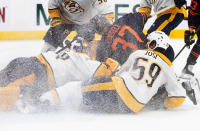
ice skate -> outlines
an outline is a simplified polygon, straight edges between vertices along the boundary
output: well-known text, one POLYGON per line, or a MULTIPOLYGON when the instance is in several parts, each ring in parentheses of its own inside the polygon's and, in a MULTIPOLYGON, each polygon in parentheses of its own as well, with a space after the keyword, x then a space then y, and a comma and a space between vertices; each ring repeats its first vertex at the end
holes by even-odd
POLYGON ((193 74, 192 70, 194 66, 195 65, 187 64, 186 65, 182 71, 180 78, 186 79, 190 79, 194 76, 194 72, 193 74))

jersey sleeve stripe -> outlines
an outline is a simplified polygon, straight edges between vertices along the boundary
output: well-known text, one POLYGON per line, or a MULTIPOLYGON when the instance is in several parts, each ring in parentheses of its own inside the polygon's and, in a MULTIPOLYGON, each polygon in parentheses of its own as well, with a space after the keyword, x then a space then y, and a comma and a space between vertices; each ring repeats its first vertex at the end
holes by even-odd
POLYGON ((81 90, 83 92, 99 91, 111 90, 115 90, 115 88, 113 82, 106 82, 104 83, 99 83, 86 86, 83 86, 81 90))
POLYGON ((53 97, 56 104, 59 104, 60 102, 59 96, 55 88, 56 88, 56 85, 52 69, 48 62, 43 56, 41 53, 40 55, 39 55, 36 57, 41 63, 45 65, 48 76, 48 85, 51 91, 53 97))

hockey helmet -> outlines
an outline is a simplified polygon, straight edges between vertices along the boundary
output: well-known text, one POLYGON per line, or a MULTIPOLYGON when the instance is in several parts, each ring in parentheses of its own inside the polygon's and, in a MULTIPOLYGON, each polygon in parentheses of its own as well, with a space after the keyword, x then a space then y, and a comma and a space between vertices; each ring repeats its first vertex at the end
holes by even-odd
POLYGON ((147 36, 148 43, 149 41, 148 48, 149 48, 159 52, 163 54, 172 62, 173 62, 174 58, 174 51, 171 45, 169 44, 170 40, 169 38, 164 32, 160 31, 155 31, 151 33, 147 36))
POLYGON ((149 43, 148 46, 148 48, 152 49, 161 48, 165 50, 169 47, 168 41, 169 43, 169 38, 164 32, 160 31, 155 31, 153 32, 149 34, 148 33, 147 39, 149 43))

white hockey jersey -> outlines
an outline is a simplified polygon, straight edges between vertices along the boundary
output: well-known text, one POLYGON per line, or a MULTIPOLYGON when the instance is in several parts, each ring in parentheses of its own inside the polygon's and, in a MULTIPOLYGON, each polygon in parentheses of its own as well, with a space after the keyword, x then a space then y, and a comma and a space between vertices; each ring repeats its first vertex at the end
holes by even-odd
POLYGON ((155 13, 161 10, 162 9, 163 9, 170 6, 175 5, 174 0, 141 0, 140 5, 141 8, 146 8, 146 7, 151 9, 153 6, 153 9, 155 13))
POLYGON ((84 24, 88 23, 90 19, 97 15, 101 14, 105 14, 113 12, 110 7, 107 1, 108 0, 49 0, 48 7, 50 10, 59 8, 61 15, 66 19, 76 24, 84 24))
MULTIPOLYGON (((64 58, 63 57, 65 53, 63 53, 61 57, 59 59, 58 56, 55 52, 50 51, 46 53, 42 53, 42 54, 45 59, 49 64, 51 67, 56 84, 57 87, 62 86, 68 82, 75 81, 83 81, 89 79, 94 74, 96 70, 100 65, 101 63, 97 61, 91 60, 90 59, 87 55, 83 54, 74 53, 73 51, 70 51, 66 53, 66 59, 64 58)), ((64 52, 66 51, 62 51, 64 52)))
POLYGON ((166 90, 168 93, 168 97, 172 98, 173 97, 177 98, 178 97, 185 97, 186 95, 184 88, 181 85, 177 80, 175 74, 171 68, 172 63, 162 54, 158 52, 150 50, 139 50, 131 54, 129 58, 126 62, 121 68, 117 74, 117 76, 122 77, 126 86, 126 87, 136 100, 140 103, 144 105, 156 94, 159 88, 163 85, 165 86, 166 90))

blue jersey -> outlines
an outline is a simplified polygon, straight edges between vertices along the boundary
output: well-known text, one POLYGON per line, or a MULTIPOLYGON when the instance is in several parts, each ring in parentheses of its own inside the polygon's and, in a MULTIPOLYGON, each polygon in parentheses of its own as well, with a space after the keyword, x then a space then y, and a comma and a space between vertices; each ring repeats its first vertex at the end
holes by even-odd
POLYGON ((146 42, 146 38, 143 32, 144 25, 147 20, 147 18, 145 14, 141 13, 129 13, 120 18, 116 21, 113 24, 113 25, 108 28, 107 32, 103 35, 101 40, 97 47, 96 53, 97 51, 96 58, 97 60, 102 62, 106 60, 106 58, 112 58, 119 62, 121 64, 123 64, 127 59, 130 54, 134 51, 138 49, 142 49, 145 48, 146 42))

